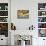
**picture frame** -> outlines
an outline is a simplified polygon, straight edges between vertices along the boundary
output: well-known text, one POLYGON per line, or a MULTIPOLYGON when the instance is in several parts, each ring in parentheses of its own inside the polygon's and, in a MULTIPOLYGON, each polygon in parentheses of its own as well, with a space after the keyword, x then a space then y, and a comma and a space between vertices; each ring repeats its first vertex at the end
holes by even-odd
POLYGON ((40 37, 46 37, 46 29, 39 29, 39 34, 38 32, 39 36, 40 37))
POLYGON ((29 10, 17 10, 17 18, 20 19, 29 19, 29 10))

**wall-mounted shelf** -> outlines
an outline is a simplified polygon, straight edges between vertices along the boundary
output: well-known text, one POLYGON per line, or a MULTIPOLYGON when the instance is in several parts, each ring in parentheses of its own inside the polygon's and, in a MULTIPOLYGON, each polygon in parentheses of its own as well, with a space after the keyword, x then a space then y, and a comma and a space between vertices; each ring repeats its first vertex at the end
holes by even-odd
POLYGON ((40 17, 46 17, 46 15, 42 16, 37 16, 40 17))
POLYGON ((40 23, 46 23, 46 22, 37 22, 40 23))
POLYGON ((40 11, 46 11, 46 10, 37 10, 40 11))
POLYGON ((1 23, 9 23, 7 22, 0 22, 1 23))
POLYGON ((1 11, 9 11, 7 10, 0 10, 1 11))
POLYGON ((1 17, 9 17, 7 16, 0 16, 1 17))
POLYGON ((40 29, 46 29, 46 28, 37 28, 40 29))

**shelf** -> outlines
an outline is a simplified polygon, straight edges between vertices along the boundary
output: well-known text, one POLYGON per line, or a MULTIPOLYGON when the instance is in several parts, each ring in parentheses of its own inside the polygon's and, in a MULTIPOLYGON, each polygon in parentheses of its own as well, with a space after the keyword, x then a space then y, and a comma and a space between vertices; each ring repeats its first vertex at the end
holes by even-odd
POLYGON ((7 10, 0 10, 1 11, 9 11, 7 10))
POLYGON ((37 16, 40 17, 46 17, 46 15, 42 16, 37 16))
POLYGON ((1 17, 9 17, 7 16, 0 16, 1 17))
POLYGON ((46 11, 46 10, 37 10, 40 11, 46 11))
POLYGON ((46 29, 46 28, 37 28, 40 29, 46 29))
POLYGON ((46 23, 46 22, 37 22, 40 23, 46 23))
POLYGON ((7 22, 0 22, 1 23, 9 23, 7 22))

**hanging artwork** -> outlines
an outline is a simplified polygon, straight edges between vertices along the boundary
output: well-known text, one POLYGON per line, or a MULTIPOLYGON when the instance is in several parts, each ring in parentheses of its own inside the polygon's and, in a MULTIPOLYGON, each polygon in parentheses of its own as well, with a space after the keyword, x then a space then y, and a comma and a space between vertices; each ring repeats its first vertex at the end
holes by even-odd
POLYGON ((28 19, 29 17, 29 10, 17 10, 17 18, 20 19, 28 19))
POLYGON ((46 29, 39 29, 39 37, 46 37, 46 29))

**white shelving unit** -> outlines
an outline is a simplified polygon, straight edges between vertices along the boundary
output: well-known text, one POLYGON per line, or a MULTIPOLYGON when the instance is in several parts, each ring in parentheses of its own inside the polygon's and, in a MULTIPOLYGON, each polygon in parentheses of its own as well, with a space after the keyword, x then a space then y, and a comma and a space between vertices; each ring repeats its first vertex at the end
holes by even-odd
POLYGON ((40 33, 41 31, 45 31, 46 34, 46 3, 38 3, 38 31, 39 31, 39 34, 40 34, 39 36, 41 37, 46 37, 46 35, 45 34, 42 34, 40 33), (41 36, 40 35, 41 35, 41 36), (43 36, 42 36, 43 35, 43 36))
POLYGON ((0 37, 0 45, 6 45, 7 46, 8 45, 8 29, 9 28, 8 25, 9 25, 9 12, 8 12, 9 11, 8 2, 7 2, 8 0, 7 1, 6 0, 5 1, 2 1, 0 0, 0 27, 2 30, 0 31, 0 35, 1 37, 0 37), (2 28, 3 26, 5 27, 6 26, 6 31, 5 28, 4 29, 2 28), (1 39, 3 39, 2 41, 1 39), (5 2, 6 1, 6 2, 5 2), (6 6, 6 7, 5 7, 6 6), (2 13, 1 13, 2 12, 2 13), (6 13, 7 12, 7 13, 6 13), (1 26, 2 25, 2 26, 1 26), (7 25, 7 26, 6 25, 7 25), (3 32, 3 33, 2 32, 3 32), (5 33, 4 33, 5 32, 5 33))
MULTIPOLYGON (((2 37, 2 35, 5 36, 5 37, 7 40, 5 40, 6 41, 9 42, 7 41, 8 40, 8 24, 9 22, 8 22, 8 3, 0 3, 0 29, 1 31, 0 31, 0 35, 1 35, 0 39, 2 37), (6 6, 6 7, 5 6, 6 6), (7 12, 7 13, 6 13, 7 12), (6 18, 7 18, 7 19, 6 18), (4 29, 3 29, 4 28, 4 29), (5 33, 4 33, 5 32, 5 33)), ((4 37, 3 40, 0 40, 2 42, 4 41, 4 37)), ((4 42, 5 43, 5 42, 4 42)), ((1 44, 0 44, 1 45, 1 44)), ((3 44, 2 44, 3 45, 3 44)), ((6 44, 5 45, 6 45, 6 44)))

